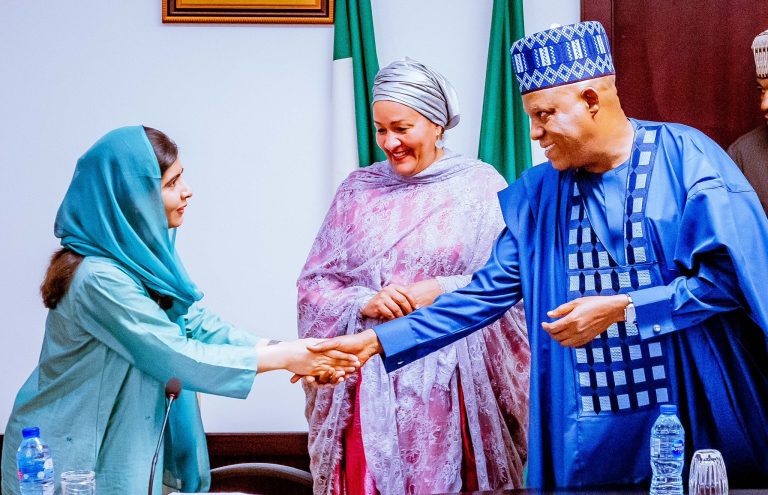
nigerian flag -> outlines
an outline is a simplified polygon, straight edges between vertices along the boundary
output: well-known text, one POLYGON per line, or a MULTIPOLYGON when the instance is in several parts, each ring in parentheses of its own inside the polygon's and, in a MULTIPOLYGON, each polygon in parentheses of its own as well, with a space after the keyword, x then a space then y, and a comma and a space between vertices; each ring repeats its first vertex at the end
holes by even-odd
POLYGON ((366 166, 376 161, 383 160, 385 156, 376 145, 370 106, 373 81, 378 69, 370 0, 335 0, 333 72, 332 79, 332 161, 334 186, 339 184, 348 174, 358 166, 366 166))
POLYGON ((524 36, 524 30, 522 0, 494 0, 488 56, 479 150, 478 155, 480 159, 494 166, 510 183, 517 179, 522 171, 529 167, 531 162, 531 155, 529 131, 529 120, 524 112, 518 85, 513 70, 509 51, 513 42, 524 36))

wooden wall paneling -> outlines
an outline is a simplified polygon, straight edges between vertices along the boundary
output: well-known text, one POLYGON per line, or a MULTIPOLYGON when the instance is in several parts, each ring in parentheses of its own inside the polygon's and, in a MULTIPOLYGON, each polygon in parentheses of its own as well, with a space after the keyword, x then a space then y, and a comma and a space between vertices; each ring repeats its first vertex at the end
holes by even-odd
POLYGON ((686 124, 698 128, 725 148, 742 134, 760 125, 763 120, 759 109, 753 57, 750 48, 753 38, 768 27, 768 10, 764 0, 698 0, 694 2, 681 2, 665 0, 581 0, 582 20, 600 20, 605 27, 611 43, 617 74, 617 84, 624 109, 629 117, 686 124))
POLYGON ((211 468, 227 465, 251 462, 258 462, 279 464, 309 471, 308 433, 290 433, 276 432, 274 433, 210 433, 206 434, 211 468))

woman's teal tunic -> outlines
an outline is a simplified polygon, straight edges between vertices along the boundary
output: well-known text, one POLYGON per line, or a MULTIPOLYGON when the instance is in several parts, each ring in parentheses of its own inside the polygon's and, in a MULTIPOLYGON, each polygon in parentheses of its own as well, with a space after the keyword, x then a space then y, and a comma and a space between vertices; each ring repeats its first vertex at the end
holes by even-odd
MULTIPOLYGON (((19 392, 5 432, 2 463, 3 477, 2 494, 18 494, 15 452, 21 439, 21 428, 40 425, 41 435, 51 448, 57 475, 66 470, 89 469, 96 471, 98 493, 133 494, 146 492, 151 461, 164 416, 165 404, 164 386, 169 377, 176 376, 182 381, 187 396, 173 405, 172 414, 180 417, 166 438, 166 482, 181 480, 184 490, 207 489, 208 463, 205 439, 193 391, 243 398, 248 395, 257 370, 255 346, 258 338, 250 332, 233 327, 194 304, 185 318, 186 336, 149 296, 143 285, 112 260, 98 257, 86 257, 78 269, 66 296, 48 316, 39 364, 19 392)), ((155 492, 160 493, 161 475, 157 474, 155 492)), ((161 453, 158 472, 164 464, 161 453)))

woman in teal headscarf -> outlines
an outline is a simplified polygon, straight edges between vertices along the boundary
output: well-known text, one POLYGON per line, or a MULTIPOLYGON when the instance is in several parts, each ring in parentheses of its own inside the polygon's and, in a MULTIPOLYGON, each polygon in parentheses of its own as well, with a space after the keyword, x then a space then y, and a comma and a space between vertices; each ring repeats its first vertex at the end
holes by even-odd
POLYGON ((71 184, 56 216, 55 233, 63 247, 53 256, 40 292, 49 311, 39 364, 18 394, 5 433, 2 460, 2 494, 19 494, 15 454, 24 427, 39 426, 51 449, 57 474, 72 469, 94 469, 99 493, 136 494, 147 490, 150 466, 165 411, 164 385, 172 377, 178 377, 185 388, 172 410, 160 465, 166 474, 155 478, 154 493, 161 493, 160 480, 182 491, 207 491, 209 480, 207 449, 195 392, 246 398, 257 373, 282 368, 302 375, 350 371, 357 358, 343 354, 328 356, 311 353, 306 348, 311 339, 275 343, 229 325, 196 304, 203 296, 186 272, 174 247, 175 229, 181 225, 191 191, 185 183, 175 144, 162 132, 141 126, 116 129, 102 138, 79 159, 71 184))

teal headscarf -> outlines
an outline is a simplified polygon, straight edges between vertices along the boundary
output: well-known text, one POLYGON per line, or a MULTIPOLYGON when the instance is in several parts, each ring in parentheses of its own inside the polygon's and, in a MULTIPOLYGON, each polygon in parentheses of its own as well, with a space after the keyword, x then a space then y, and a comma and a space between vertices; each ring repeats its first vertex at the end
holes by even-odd
POLYGON ((166 311, 172 321, 178 321, 194 302, 202 298, 202 294, 188 276, 175 250, 175 229, 170 234, 161 193, 161 175, 158 161, 142 126, 117 128, 103 136, 78 160, 72 181, 57 214, 54 231, 56 237, 61 238, 61 245, 84 256, 100 256, 116 260, 128 271, 142 281, 147 288, 159 294, 170 296, 174 305, 166 311))

